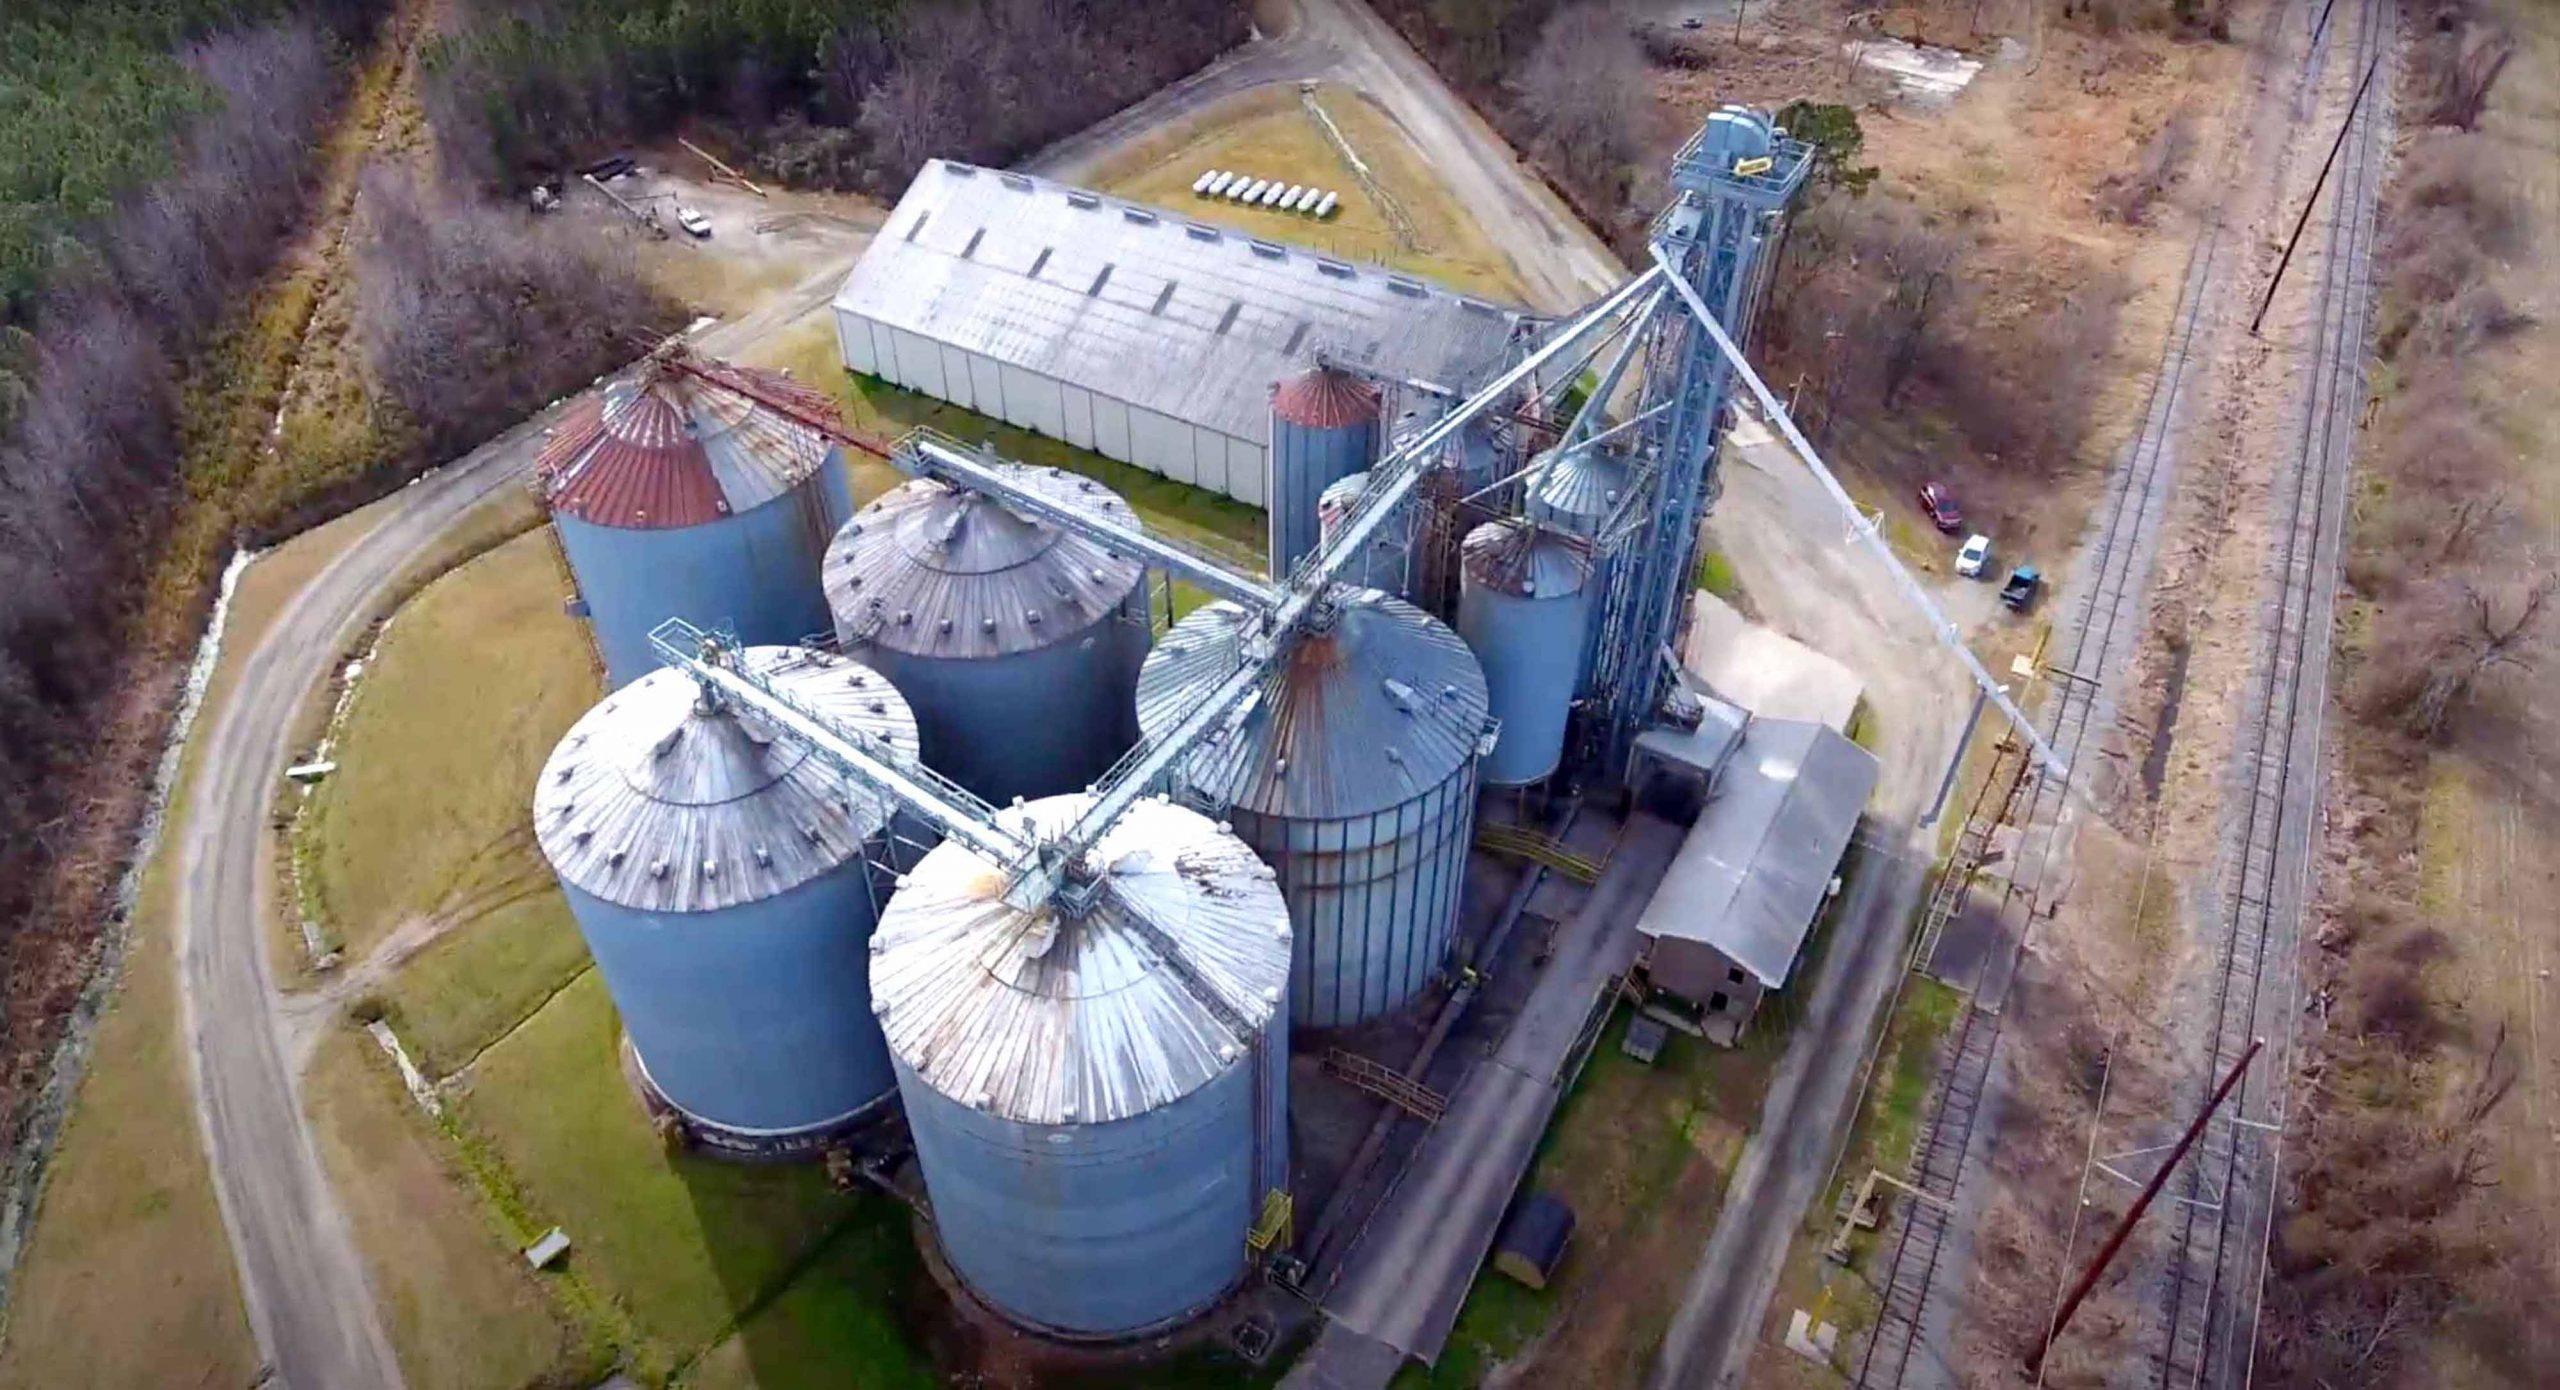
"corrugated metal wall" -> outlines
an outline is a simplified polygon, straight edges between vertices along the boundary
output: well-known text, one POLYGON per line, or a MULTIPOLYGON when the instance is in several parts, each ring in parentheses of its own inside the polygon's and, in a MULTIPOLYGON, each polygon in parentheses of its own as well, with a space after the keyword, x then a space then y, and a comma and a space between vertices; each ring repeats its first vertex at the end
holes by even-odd
POLYGON ((1188 423, 1006 363, 840 310, 837 325, 842 358, 850 369, 1179 481, 1259 506, 1265 501, 1265 444, 1188 423))

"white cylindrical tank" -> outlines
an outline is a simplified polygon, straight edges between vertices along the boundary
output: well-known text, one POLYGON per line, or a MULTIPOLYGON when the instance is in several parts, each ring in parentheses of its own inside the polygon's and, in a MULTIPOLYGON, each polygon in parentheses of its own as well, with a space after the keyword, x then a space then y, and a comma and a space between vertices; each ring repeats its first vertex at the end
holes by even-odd
MULTIPOLYGON (((1315 612, 1233 730, 1195 756, 1183 773, 1277 872, 1297 935, 1291 999, 1294 1025, 1323 1028, 1348 1026, 1391 1012, 1415 997, 1442 967, 1452 937, 1472 831, 1478 752, 1488 726, 1485 675, 1453 631, 1400 599, 1371 590, 1338 591, 1315 612)), ((1141 729, 1152 736, 1176 723, 1234 671, 1259 620, 1221 601, 1187 614, 1149 658, 1138 685, 1141 729)))
MULTIPOLYGON (((661 667, 606 697, 575 724, 549 757, 532 798, 533 827, 616 1005, 649 1087, 678 1111, 696 1138, 714 1147, 766 1154, 806 1150, 841 1130, 887 1096, 895 1081, 870 1007, 868 946, 875 906, 864 854, 891 821, 891 807, 854 787, 749 713, 706 701, 692 678, 661 667)), ((885 678, 846 658, 793 646, 738 650, 733 660, 808 708, 913 757, 917 730, 905 702, 885 678)))
MULTIPOLYGON (((1286 1185, 1288 915, 1269 869, 1238 839, 1196 813, 1159 799, 1131 807, 1091 854, 1100 889, 1084 916, 1008 906, 1003 872, 957 842, 937 847, 906 877, 880 922, 871 968, 872 996, 888 1040, 941 1246, 953 1271, 979 1297, 1016 1322, 1052 1335, 1087 1338, 1135 1337, 1198 1313, 1236 1287, 1250 1270, 1246 1240, 1267 1193, 1286 1185)), ((1091 805, 1083 794, 1041 800, 1000 814, 1005 822, 1055 834, 1091 805)))
POLYGON ((1488 786, 1526 785, 1549 776, 1560 760, 1591 616, 1589 544, 1515 518, 1485 523, 1464 539, 1456 629, 1474 651, 1485 672, 1492 715, 1502 725, 1494 750, 1481 761, 1479 775, 1488 786))
MULTIPOLYGON (((1150 640, 1142 564, 1081 535, 1012 511, 988 496, 921 478, 884 493, 846 524, 825 552, 825 594, 843 650, 888 675, 915 709, 928 765, 995 804, 1082 789, 1101 776, 1131 743, 1134 682, 1150 640)), ((1060 470, 1004 464, 1013 481, 1134 528, 1138 520, 1123 500, 1096 482, 1060 470)))

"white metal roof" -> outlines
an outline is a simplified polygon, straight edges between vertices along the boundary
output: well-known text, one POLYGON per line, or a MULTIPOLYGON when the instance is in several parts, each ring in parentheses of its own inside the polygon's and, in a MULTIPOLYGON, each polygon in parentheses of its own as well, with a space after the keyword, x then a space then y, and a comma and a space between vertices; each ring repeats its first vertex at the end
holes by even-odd
POLYGON ((1477 382, 1500 367, 1519 311, 1451 293, 1405 274, 1351 262, 1025 175, 936 160, 923 167, 833 301, 837 310, 906 330, 1240 439, 1265 440, 1269 390, 1321 348, 1347 361, 1456 386, 1477 382))
MULTIPOLYGON (((616 904, 656 912, 708 911, 772 897, 845 865, 889 819, 890 808, 874 794, 849 785, 795 741, 779 736, 752 713, 728 707, 704 708, 696 682, 674 669, 660 669, 607 696, 578 721, 553 750, 533 794, 533 825, 540 847, 562 881, 616 904)), ((885 678, 849 658, 794 647, 753 645, 738 652, 742 665, 808 707, 912 757, 919 746, 913 712, 885 678)))
MULTIPOLYGON (((1005 874, 956 841, 939 845, 900 883, 872 939, 872 1000, 892 1053, 940 1093, 1012 1121, 1049 1125, 1120 1120, 1172 1103, 1226 1072, 1283 1005, 1290 966, 1290 921, 1272 872, 1242 841, 1193 811, 1158 799, 1140 802, 1110 828, 1091 852, 1107 877, 1102 897, 1082 919, 1017 909, 1004 902, 1005 874)), ((1089 793, 1041 799, 1000 814, 1033 830, 1059 831, 1092 804, 1089 793)))
POLYGON ((1704 943, 1751 972, 1767 989, 1784 985, 1879 774, 1875 757, 1826 725, 1807 721, 1759 719, 1751 721, 1716 781, 1716 788, 1638 921, 1637 931, 1649 938, 1674 937, 1704 943))

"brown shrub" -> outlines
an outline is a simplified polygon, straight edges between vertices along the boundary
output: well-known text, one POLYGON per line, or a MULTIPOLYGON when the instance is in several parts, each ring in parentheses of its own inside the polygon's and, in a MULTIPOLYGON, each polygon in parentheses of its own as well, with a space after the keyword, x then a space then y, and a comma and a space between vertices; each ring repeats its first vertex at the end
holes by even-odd
POLYGON ((2108 178, 2100 187, 2096 200, 2101 219, 2143 226, 2156 202, 2177 182, 2192 151, 2194 140, 2192 116, 2182 112, 2173 114, 2145 144, 2132 167, 2108 178))

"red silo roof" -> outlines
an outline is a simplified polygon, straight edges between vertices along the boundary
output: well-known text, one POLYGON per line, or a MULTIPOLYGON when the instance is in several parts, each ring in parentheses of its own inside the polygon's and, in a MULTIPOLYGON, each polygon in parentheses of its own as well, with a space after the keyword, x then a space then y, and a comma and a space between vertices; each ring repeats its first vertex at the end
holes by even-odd
POLYGON ((839 415, 832 398, 777 373, 700 360, 681 367, 653 362, 634 381, 617 384, 571 408, 536 462, 544 499, 554 511, 600 525, 637 529, 686 527, 745 512, 787 491, 817 471, 833 450, 835 442, 807 419, 835 422, 839 415))
POLYGON ((1381 409, 1381 395, 1376 387, 1352 374, 1320 365, 1285 380, 1274 387, 1271 402, 1273 416, 1299 427, 1329 429, 1378 420, 1381 409))

